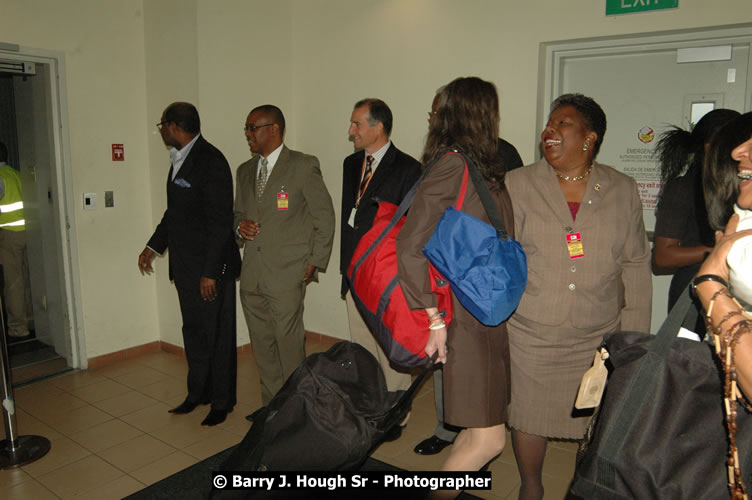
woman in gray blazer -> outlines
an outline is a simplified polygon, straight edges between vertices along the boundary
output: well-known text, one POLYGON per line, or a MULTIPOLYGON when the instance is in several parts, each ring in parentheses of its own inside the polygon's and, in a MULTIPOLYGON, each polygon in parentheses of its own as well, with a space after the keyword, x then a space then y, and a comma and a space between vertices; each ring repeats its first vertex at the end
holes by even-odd
POLYGON ((642 217, 642 208, 635 181, 610 167, 594 162, 606 130, 606 115, 595 101, 580 94, 566 94, 554 101, 547 125, 540 136, 544 158, 536 163, 508 173, 507 184, 514 207, 516 237, 522 245, 528 260, 528 284, 518 309, 509 321, 512 392, 509 417, 513 446, 522 482, 519 498, 543 498, 541 474, 548 438, 582 439, 589 420, 588 415, 578 415, 573 406, 582 375, 589 368, 604 333, 617 330, 647 331, 650 324, 652 290, 651 285, 650 252, 642 217))

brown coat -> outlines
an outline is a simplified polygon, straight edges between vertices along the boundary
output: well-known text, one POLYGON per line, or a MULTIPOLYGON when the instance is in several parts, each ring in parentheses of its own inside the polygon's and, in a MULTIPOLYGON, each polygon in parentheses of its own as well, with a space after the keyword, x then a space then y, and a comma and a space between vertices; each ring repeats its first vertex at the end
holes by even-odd
POLYGON ((642 218, 642 208, 635 181, 610 167, 595 162, 575 221, 573 220, 557 178, 545 159, 507 174, 507 184, 513 201, 516 234, 526 254, 528 265, 528 284, 520 305, 509 322, 512 363, 512 403, 510 409, 510 425, 526 432, 552 437, 581 438, 587 419, 570 417, 581 377, 590 365, 603 333, 619 329, 648 332, 650 324, 652 296, 649 247, 642 218), (570 259, 565 236, 571 232, 580 232, 584 253, 582 258, 570 259))
MULTIPOLYGON (((454 318, 448 329, 448 356, 443 375, 444 389, 445 421, 450 424, 466 427, 487 427, 505 422, 510 394, 509 347, 506 324, 495 327, 487 327, 478 322, 453 296, 454 318)), ((404 225, 397 238, 398 267, 401 286, 409 306, 415 310, 437 305, 436 299, 431 290, 428 275, 428 262, 421 250, 432 234, 443 212, 454 203, 459 192, 464 171, 462 159, 459 155, 453 154, 439 161, 420 185, 404 225)), ((488 218, 473 184, 469 180, 463 211, 488 223, 488 218)), ((491 193, 509 233, 513 233, 513 219, 511 202, 506 189, 491 193)))

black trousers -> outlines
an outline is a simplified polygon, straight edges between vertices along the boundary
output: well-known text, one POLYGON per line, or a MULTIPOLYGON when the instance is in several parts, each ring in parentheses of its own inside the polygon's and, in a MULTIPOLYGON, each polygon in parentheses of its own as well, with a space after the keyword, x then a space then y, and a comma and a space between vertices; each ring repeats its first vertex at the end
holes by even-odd
POLYGON ((182 333, 189 370, 187 379, 188 393, 187 400, 196 404, 211 402, 211 409, 231 411, 236 402, 237 353, 236 344, 236 285, 234 279, 217 280, 217 298, 213 301, 202 301, 199 288, 191 289, 177 288, 183 322, 182 333))

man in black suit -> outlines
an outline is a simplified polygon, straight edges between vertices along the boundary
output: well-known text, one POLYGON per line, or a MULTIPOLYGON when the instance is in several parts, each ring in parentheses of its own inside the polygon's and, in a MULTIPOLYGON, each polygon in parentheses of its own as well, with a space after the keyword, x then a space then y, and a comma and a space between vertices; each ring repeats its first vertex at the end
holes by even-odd
POLYGON ((421 174, 420 162, 398 150, 390 140, 393 119, 391 111, 387 104, 378 99, 363 99, 354 105, 348 132, 357 152, 344 159, 341 222, 340 268, 342 275, 341 295, 346 298, 351 339, 365 347, 377 358, 384 372, 389 390, 404 390, 410 385, 411 379, 408 373, 399 372, 392 368, 386 355, 366 325, 356 307, 349 290, 349 285, 345 276, 356 246, 364 234, 371 228, 378 209, 377 200, 399 204, 421 174))
POLYGON ((189 370, 187 379, 188 393, 183 403, 169 411, 176 414, 189 413, 199 405, 211 403, 211 410, 201 424, 212 426, 223 422, 236 403, 236 344, 235 281, 240 271, 240 257, 233 233, 233 190, 231 169, 223 154, 200 135, 200 117, 192 103, 176 102, 167 107, 157 125, 165 145, 170 148, 171 167, 167 182, 167 210, 137 261, 141 274, 154 272, 151 263, 157 253, 161 254, 170 248, 169 276, 177 289, 183 321, 182 333, 189 370))
MULTIPOLYGON (((443 388, 442 367, 437 367, 434 371, 433 379, 434 387, 435 405, 438 421, 433 435, 420 442, 414 449, 415 453, 423 455, 433 455, 438 453, 446 447, 453 443, 459 431, 456 427, 445 424, 443 418, 443 388)), ((506 172, 523 166, 523 162, 516 148, 510 143, 501 138, 497 138, 498 153, 506 172)), ((439 96, 443 89, 443 87, 437 91, 432 104, 432 109, 429 113, 429 122, 437 110, 439 96)))

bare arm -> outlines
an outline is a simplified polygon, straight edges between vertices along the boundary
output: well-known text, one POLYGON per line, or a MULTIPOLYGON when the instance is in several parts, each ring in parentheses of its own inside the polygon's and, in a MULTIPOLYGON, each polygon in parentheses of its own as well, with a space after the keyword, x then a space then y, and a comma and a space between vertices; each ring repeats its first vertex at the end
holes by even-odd
POLYGON ((672 271, 679 268, 699 263, 703 261, 712 248, 704 245, 693 246, 689 247, 681 246, 679 239, 660 236, 656 236, 653 249, 653 263, 656 268, 665 271, 672 271))
MULTIPOLYGON (((721 339, 734 328, 737 323, 750 318, 749 314, 732 314, 740 309, 739 304, 730 297, 724 294, 725 285, 715 281, 703 281, 697 285, 696 290, 697 295, 706 311, 712 306, 710 318, 712 325, 716 328, 721 324, 721 339)), ((714 275, 728 282, 729 272, 726 257, 734 242, 746 236, 752 236, 752 230, 737 232, 738 216, 734 214, 729 221, 724 232, 716 231, 716 245, 699 270, 698 276, 709 275, 714 275)), ((741 335, 735 349, 735 358, 737 370, 738 382, 745 394, 752 394, 752 337, 748 335, 741 335)))

